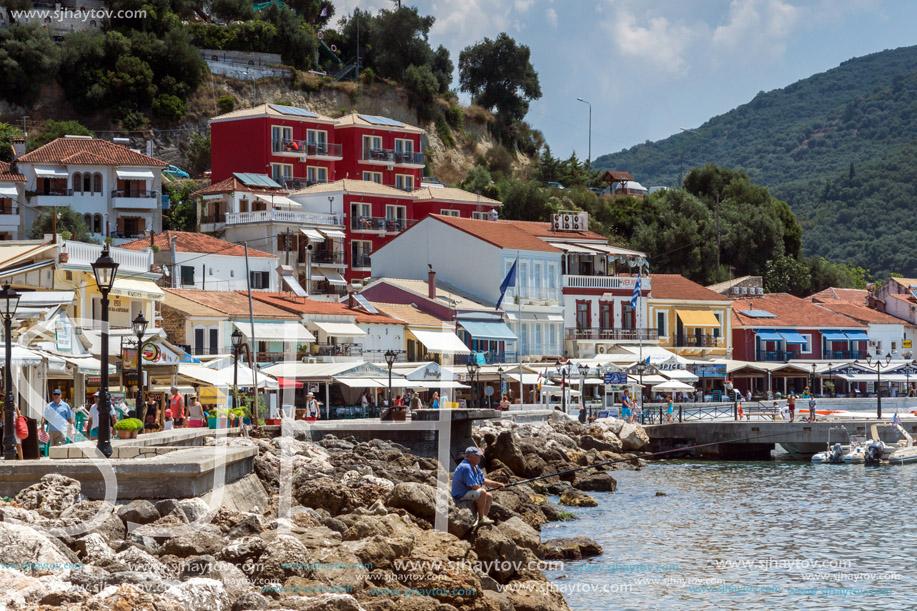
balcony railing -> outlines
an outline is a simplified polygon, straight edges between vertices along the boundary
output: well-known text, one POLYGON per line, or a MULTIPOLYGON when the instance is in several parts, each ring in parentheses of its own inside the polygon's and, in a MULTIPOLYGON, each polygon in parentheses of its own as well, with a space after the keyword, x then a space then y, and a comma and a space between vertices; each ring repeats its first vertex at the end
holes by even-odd
MULTIPOLYGON (((311 263, 316 264, 321 264, 346 265, 346 258, 344 253, 340 252, 322 252, 320 251, 311 253, 311 263)), ((306 263, 306 258, 304 255, 300 257, 300 263, 306 263)))
POLYGON ((313 355, 326 356, 353 356, 361 353, 362 344, 353 343, 331 344, 323 344, 315 343, 311 345, 311 352, 313 355))
MULTIPOLYGON (((478 352, 475 354, 482 354, 486 364, 496 364, 513 363, 517 362, 515 351, 487 351, 485 352, 478 352)), ((457 355, 452 356, 454 365, 466 365, 473 355, 457 355)))
POLYGON ((587 329, 565 328, 565 339, 572 340, 613 341, 626 341, 639 340, 654 341, 658 339, 658 329, 605 329, 591 328, 587 329))
POLYGON ((510 288, 507 292, 503 303, 519 303, 520 299, 524 303, 527 301, 556 301, 561 299, 561 292, 558 288, 542 287, 536 287, 522 286, 524 287, 510 288))
POLYGON ((756 361, 762 361, 783 362, 792 359, 800 358, 800 352, 793 350, 786 351, 782 350, 769 351, 761 350, 756 350, 756 361))
POLYGON ((0 206, 0 215, 19 215, 19 210, 18 206, 4 207, 0 206))
POLYGON ((826 351, 824 357, 825 359, 830 358, 842 360, 845 359, 865 359, 868 353, 867 351, 857 350, 853 350, 851 351, 826 351))
POLYGON ((297 155, 305 155, 311 157, 333 157, 338 158, 342 157, 342 145, 337 143, 317 143, 306 140, 272 140, 272 152, 277 153, 291 153, 297 155))
POLYGON ((219 214, 202 216, 201 220, 201 224, 226 223, 226 213, 221 213, 219 214))
POLYGON ((353 255, 351 261, 351 268, 371 268, 371 255, 353 255))
MULTIPOLYGON (((635 285, 637 277, 623 276, 583 275, 563 275, 563 287, 568 288, 611 289, 632 289, 635 285)), ((646 291, 651 288, 651 279, 644 276, 641 280, 641 290, 646 291)))
MULTIPOLYGON (((110 248, 112 258, 119 264, 119 275, 123 275, 125 271, 140 272, 149 272, 153 259, 153 252, 136 251, 118 248, 110 248)), ((99 258, 102 251, 102 246, 76 242, 68 241, 64 243, 69 257, 67 266, 84 266, 88 267, 99 258)))
POLYGON ((719 348, 725 346, 724 338, 711 335, 693 335, 681 334, 676 337, 676 342, 675 347, 688 347, 711 348, 719 348))
POLYGON ((351 231, 357 231, 399 233, 414 225, 419 221, 411 219, 398 219, 378 217, 371 217, 361 216, 357 217, 351 216, 351 231))
POLYGON ((234 213, 225 213, 225 224, 231 225, 278 222, 282 223, 301 224, 340 225, 341 221, 338 215, 331 214, 311 213, 298 211, 280 210, 271 209, 259 211, 234 213))
POLYGON ((424 152, 404 152, 391 149, 364 149, 362 159, 365 161, 370 161, 400 165, 424 165, 424 152))
POLYGON ((110 193, 112 197, 123 198, 155 198, 159 195, 157 191, 140 190, 141 191, 125 190, 114 190, 110 193))
POLYGON ((300 178, 293 177, 295 178, 288 178, 277 180, 282 184, 285 189, 293 191, 306 188, 316 184, 324 184, 330 181, 326 179, 313 179, 298 177, 300 178))
POLYGON ((62 188, 64 189, 57 188, 59 189, 51 189, 45 190, 41 192, 36 193, 36 196, 40 197, 47 196, 73 196, 73 190, 68 188, 62 188))

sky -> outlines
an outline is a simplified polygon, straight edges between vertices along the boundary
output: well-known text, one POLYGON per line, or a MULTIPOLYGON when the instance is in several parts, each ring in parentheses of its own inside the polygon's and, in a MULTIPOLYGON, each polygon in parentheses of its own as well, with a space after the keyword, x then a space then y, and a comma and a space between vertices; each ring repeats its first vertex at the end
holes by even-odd
MULTIPOLYGON (((526 121, 543 132, 555 156, 566 157, 575 151, 582 160, 588 156, 589 107, 576 98, 590 101, 592 110, 592 158, 693 128, 752 99, 758 92, 781 88, 850 59, 879 51, 917 44, 917 2, 910 0, 458 0, 403 0, 403 4, 417 6, 421 14, 437 17, 430 34, 430 44, 447 46, 456 65, 462 48, 504 32, 531 49, 531 61, 539 75, 543 97, 532 103, 526 121)), ((357 6, 366 11, 392 7, 392 0, 336 0, 337 17, 357 6)))

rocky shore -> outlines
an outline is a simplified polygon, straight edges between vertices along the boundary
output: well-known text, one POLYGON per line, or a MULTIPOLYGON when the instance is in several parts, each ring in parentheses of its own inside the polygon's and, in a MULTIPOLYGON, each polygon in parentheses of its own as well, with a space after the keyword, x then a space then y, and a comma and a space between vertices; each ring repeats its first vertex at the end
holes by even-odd
POLYGON ((572 518, 571 512, 548 499, 549 495, 572 507, 594 505, 590 492, 615 490, 614 469, 638 468, 642 460, 633 455, 649 441, 639 426, 603 419, 588 427, 558 414, 545 423, 518 424, 492 420, 473 433, 484 454, 489 478, 508 483, 616 459, 631 460, 513 486, 494 492, 493 525, 475 527, 472 509, 449 502, 449 533, 434 530, 438 462, 410 454, 405 447, 379 440, 365 443, 327 437, 319 442, 290 438, 224 439, 223 444, 256 444, 255 473, 270 502, 247 513, 221 508, 213 513, 202 499, 138 501, 116 507, 81 497, 79 481, 51 474, 0 506, 0 609, 107 609, 171 611, 269 609, 367 611, 459 610, 478 611, 552 611, 569 609, 561 594, 551 587, 541 570, 546 562, 600 555, 601 547, 585 537, 542 542, 538 531, 545 522, 572 518), (94 518, 89 532, 65 531, 94 518))

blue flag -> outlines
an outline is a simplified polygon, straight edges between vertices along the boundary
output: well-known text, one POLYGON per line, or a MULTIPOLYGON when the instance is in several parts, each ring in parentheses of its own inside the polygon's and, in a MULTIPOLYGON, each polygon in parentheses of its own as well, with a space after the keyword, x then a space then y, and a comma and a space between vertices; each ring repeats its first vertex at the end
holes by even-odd
POLYGON ((510 286, 515 287, 516 285, 516 272, 518 261, 518 257, 510 269, 500 286, 501 295, 494 309, 499 309, 502 302, 505 296, 505 292, 510 286))
POLYGON ((898 413, 896 412, 893 417, 892 422, 893 425, 898 424, 896 425, 900 425, 901 422, 898 413))
POLYGON ((634 287, 631 300, 630 301, 632 309, 636 310, 637 306, 637 300, 641 293, 641 284, 642 272, 638 272, 638 278, 634 287))

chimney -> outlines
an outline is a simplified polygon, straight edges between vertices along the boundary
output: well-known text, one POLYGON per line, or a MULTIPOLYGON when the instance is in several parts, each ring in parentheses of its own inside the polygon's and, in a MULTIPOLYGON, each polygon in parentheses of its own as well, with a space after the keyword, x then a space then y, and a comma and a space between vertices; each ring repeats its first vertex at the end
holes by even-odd
POLYGON ((348 309, 355 309, 356 307, 356 303, 353 292, 348 292, 348 309))
POLYGON ((14 158, 17 158, 25 154, 25 149, 26 147, 25 142, 25 138, 13 138, 12 145, 14 153, 14 158))
POLYGON ((428 297, 431 299, 436 299, 436 273, 433 269, 431 264, 428 264, 429 271, 428 272, 428 297))
POLYGON ((156 233, 153 229, 150 232, 150 245, 151 247, 155 245, 155 237, 156 233))

